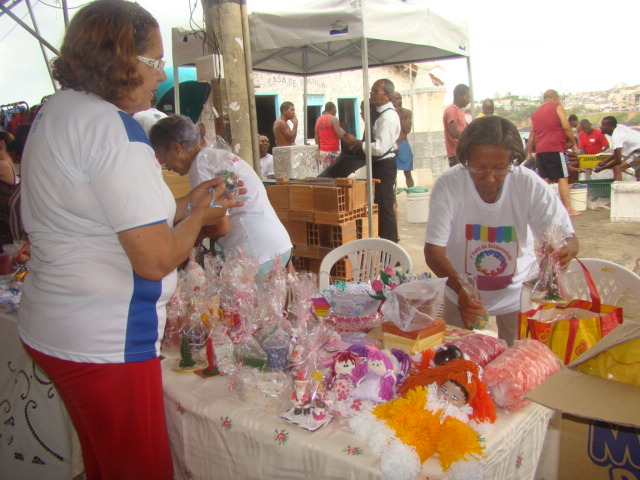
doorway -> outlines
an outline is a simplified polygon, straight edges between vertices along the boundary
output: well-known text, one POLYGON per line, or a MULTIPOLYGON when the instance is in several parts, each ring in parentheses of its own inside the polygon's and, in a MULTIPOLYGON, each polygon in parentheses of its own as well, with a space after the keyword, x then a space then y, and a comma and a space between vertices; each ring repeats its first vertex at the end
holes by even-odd
POLYGON ((315 127, 317 120, 322 114, 324 103, 324 95, 320 94, 309 94, 307 97, 307 110, 305 115, 307 128, 307 138, 305 143, 308 144, 308 140, 315 140, 315 127))
POLYGON ((348 133, 352 133, 357 138, 361 138, 359 108, 357 105, 357 98, 338 98, 338 116, 341 127, 348 133))
POLYGON ((273 125, 279 115, 278 95, 255 95, 256 112, 258 133, 266 136, 269 138, 270 146, 269 152, 270 154, 275 143, 275 138, 273 132, 273 125))

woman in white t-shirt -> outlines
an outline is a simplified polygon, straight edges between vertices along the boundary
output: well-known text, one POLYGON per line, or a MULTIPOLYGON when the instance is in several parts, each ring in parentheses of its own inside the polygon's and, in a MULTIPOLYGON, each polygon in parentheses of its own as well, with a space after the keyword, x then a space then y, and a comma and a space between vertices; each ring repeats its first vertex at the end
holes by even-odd
POLYGON ((279 257, 282 264, 286 264, 290 257, 292 245, 288 233, 277 216, 269 201, 265 188, 259 176, 248 163, 228 150, 200 145, 196 127, 188 117, 177 115, 172 115, 159 121, 151 128, 149 137, 157 157, 169 169, 181 175, 188 175, 191 186, 216 176, 217 171, 231 170, 243 181, 248 191, 247 195, 237 197, 245 203, 242 207, 229 210, 228 220, 223 229, 209 229, 205 232, 209 237, 214 238, 225 254, 241 247, 245 254, 255 257, 260 267, 259 277, 264 276, 273 266, 275 257, 279 257))
POLYGON ((568 234, 564 247, 555 253, 564 268, 578 252, 578 243, 568 215, 553 190, 532 171, 513 165, 525 159, 522 140, 515 126, 503 117, 489 116, 472 121, 462 133, 457 145, 456 154, 460 164, 449 169, 438 178, 431 193, 429 220, 427 226, 424 251, 426 263, 438 277, 448 277, 445 303, 444 318, 447 323, 464 328, 470 328, 473 321, 488 314, 497 316, 498 336, 511 345, 517 336, 519 301, 522 284, 535 261, 532 234, 539 240, 548 225, 559 222, 568 234), (482 301, 476 301, 462 289, 457 274, 476 274, 482 301))
POLYGON ((53 76, 63 87, 50 97, 34 119, 24 151, 22 194, 22 218, 31 243, 30 272, 25 281, 20 306, 18 327, 22 341, 35 362, 49 375, 68 411, 79 437, 87 479, 136 479, 173 480, 173 466, 165 418, 159 350, 166 318, 165 306, 176 287, 176 268, 187 258, 202 227, 223 220, 227 208, 240 206, 241 202, 217 198, 218 208, 212 208, 213 188, 220 196, 225 189, 220 179, 204 183, 182 198, 173 199, 143 128, 131 115, 149 108, 153 93, 165 79, 162 41, 157 20, 136 3, 120 0, 98 0, 87 4, 76 13, 67 28, 59 56, 53 61, 53 76))

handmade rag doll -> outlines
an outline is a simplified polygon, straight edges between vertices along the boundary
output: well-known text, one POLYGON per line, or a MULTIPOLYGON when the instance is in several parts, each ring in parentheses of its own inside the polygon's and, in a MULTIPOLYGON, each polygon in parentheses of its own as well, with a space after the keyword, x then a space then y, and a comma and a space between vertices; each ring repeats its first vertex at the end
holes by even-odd
POLYGON ((454 358, 447 363, 419 372, 423 385, 414 384, 402 397, 377 406, 371 411, 366 411, 350 419, 349 426, 360 437, 367 438, 373 451, 381 455, 381 471, 388 480, 414 480, 421 469, 422 463, 435 454, 439 454, 440 464, 450 480, 482 480, 484 476, 479 460, 484 450, 479 434, 471 425, 472 421, 482 423, 495 422, 495 408, 480 377, 480 369, 476 364, 461 358, 454 358))
POLYGON ((353 372, 359 362, 359 356, 354 353, 349 351, 336 353, 332 364, 331 371, 325 394, 323 398, 324 402, 332 412, 344 416, 350 416, 358 411, 352 408, 353 400, 350 395, 354 387, 353 372))
POLYGON ((351 396, 366 401, 377 403, 382 403, 387 401, 395 396, 395 387, 397 379, 393 364, 390 358, 384 352, 377 350, 372 350, 368 355, 365 363, 358 366, 354 372, 354 377, 357 383, 355 387, 351 392, 351 396))

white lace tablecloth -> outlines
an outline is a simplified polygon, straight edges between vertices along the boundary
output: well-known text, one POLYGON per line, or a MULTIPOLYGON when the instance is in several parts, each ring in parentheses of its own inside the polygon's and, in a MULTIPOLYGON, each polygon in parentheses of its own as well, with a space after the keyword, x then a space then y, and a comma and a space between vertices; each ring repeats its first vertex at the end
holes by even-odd
POLYGON ((0 305, 0 480, 69 480, 83 471, 80 446, 67 412, 49 378, 34 363, 21 344, 16 325, 17 313, 0 305))
MULTIPOLYGON (((379 468, 379 457, 371 452, 365 439, 358 438, 349 429, 345 419, 336 418, 328 425, 315 432, 308 432, 279 418, 277 408, 260 397, 251 397, 250 401, 241 401, 237 394, 228 390, 228 379, 221 377, 204 379, 194 374, 171 371, 171 357, 162 362, 167 419, 172 450, 174 456, 175 478, 187 480, 232 480, 300 479, 337 480, 383 480, 379 468)), ((533 479, 552 411, 537 404, 532 404, 512 413, 499 409, 497 421, 492 431, 486 435, 485 479, 490 480, 506 480, 533 479)), ((446 479, 435 457, 425 462, 420 480, 446 479)))

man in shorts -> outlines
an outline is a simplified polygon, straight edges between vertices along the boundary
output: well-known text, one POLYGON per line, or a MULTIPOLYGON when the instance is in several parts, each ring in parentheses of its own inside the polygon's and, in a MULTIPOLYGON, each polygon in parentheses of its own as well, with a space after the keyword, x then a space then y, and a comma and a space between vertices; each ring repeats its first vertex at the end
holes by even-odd
POLYGON ((407 137, 412 128, 412 114, 411 110, 402 107, 402 97, 400 93, 394 92, 391 98, 393 104, 400 118, 401 127, 401 131, 397 140, 398 150, 396 160, 398 170, 402 170, 404 173, 407 188, 414 187, 414 181, 412 177, 413 163, 413 153, 407 137))
POLYGON ((569 122, 564 108, 560 102, 558 93, 554 90, 547 90, 543 95, 544 103, 532 114, 532 129, 527 145, 526 158, 530 157, 535 146, 538 174, 548 183, 557 182, 561 201, 571 217, 582 214, 571 207, 568 181, 569 173, 567 161, 567 144, 578 152, 578 145, 569 122))
POLYGON ((615 181, 622 181, 622 172, 629 168, 633 169, 636 181, 640 180, 640 132, 637 131, 625 125, 617 124, 615 117, 607 116, 602 119, 601 124, 601 132, 611 136, 611 145, 614 150, 613 154, 599 163, 594 170, 596 172, 609 168, 613 169, 615 181))

